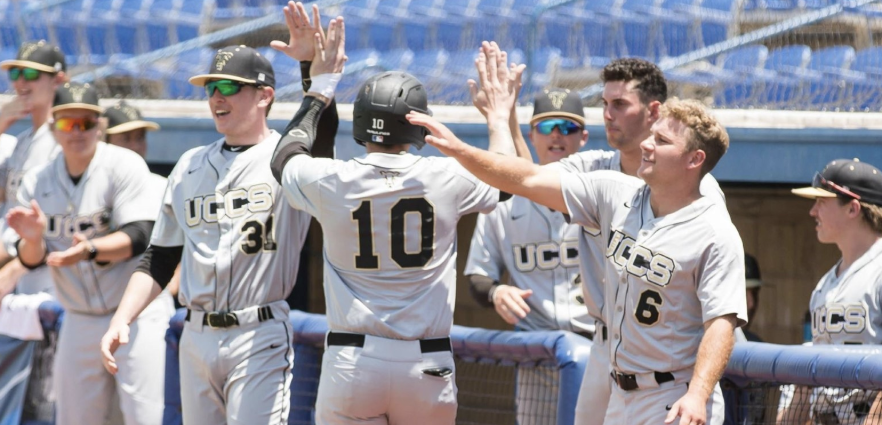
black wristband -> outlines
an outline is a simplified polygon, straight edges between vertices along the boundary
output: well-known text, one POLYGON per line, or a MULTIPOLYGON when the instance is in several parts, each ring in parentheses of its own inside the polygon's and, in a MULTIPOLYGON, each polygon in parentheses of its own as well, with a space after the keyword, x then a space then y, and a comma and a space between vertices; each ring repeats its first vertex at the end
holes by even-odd
POLYGON ((88 260, 91 261, 95 260, 98 254, 98 252, 96 248, 93 243, 89 240, 87 239, 85 242, 87 246, 88 250, 88 260))

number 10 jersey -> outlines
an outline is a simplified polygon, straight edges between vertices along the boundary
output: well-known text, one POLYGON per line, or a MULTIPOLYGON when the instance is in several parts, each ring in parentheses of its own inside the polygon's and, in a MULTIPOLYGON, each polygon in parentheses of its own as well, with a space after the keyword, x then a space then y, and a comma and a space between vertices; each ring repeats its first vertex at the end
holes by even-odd
POLYGON ((448 336, 452 325, 455 296, 456 264, 456 225, 462 216, 469 213, 493 211, 498 199, 498 191, 478 180, 450 158, 424 157, 408 154, 371 153, 348 161, 333 160, 299 155, 291 159, 284 169, 282 180, 285 195, 291 205, 316 217, 323 229, 324 275, 328 322, 331 330, 408 340, 448 336))

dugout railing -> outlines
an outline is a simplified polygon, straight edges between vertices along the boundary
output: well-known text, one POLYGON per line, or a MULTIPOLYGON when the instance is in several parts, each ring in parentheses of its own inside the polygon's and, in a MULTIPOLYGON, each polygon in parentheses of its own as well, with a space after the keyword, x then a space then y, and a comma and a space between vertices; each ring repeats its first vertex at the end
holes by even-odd
MULTIPOLYGON (((799 412, 810 415, 815 423, 832 424, 882 424, 882 402, 878 393, 882 388, 882 346, 789 346, 761 343, 737 343, 729 361, 722 384, 726 398, 726 424, 811 423, 797 420, 799 412)), ((530 420, 536 424, 572 424, 576 399, 587 356, 591 346, 589 340, 564 332, 524 332, 496 331, 455 326, 452 335, 457 362, 457 381, 459 392, 458 424, 514 424, 517 410, 516 377, 518 371, 542 369, 558 372, 553 380, 554 392, 537 388, 538 397, 549 396, 556 400, 556 410, 530 420)), ((294 311, 290 317, 294 333, 295 360, 292 383, 290 424, 311 424, 321 362, 322 346, 327 324, 324 316, 294 311)), ((178 361, 178 344, 183 326, 184 310, 179 310, 173 319, 167 335, 166 394, 165 425, 181 424, 178 361)), ((57 303, 45 303, 40 309, 41 323, 51 336, 60 328, 63 315, 57 303)), ((10 356, 5 356, 0 365, 0 376, 17 376, 32 365, 20 369, 10 356)), ((46 400, 29 400, 45 404, 46 400)), ((44 368, 33 364, 38 371, 44 368)))

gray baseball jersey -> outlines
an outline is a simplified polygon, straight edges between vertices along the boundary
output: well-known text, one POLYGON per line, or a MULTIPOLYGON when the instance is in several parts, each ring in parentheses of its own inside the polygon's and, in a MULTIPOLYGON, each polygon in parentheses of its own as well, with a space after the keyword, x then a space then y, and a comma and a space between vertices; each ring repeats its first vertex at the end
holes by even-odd
POLYGON ((579 269, 578 246, 579 226, 568 224, 562 214, 522 197, 516 196, 506 202, 500 203, 492 213, 479 215, 471 243, 468 260, 464 273, 480 275, 499 281, 504 271, 508 271, 513 286, 534 292, 525 300, 532 311, 523 319, 518 322, 518 327, 528 330, 566 330, 576 332, 594 332, 594 319, 589 318, 583 300, 579 269))
POLYGON ((294 208, 305 210, 316 217, 324 229, 324 275, 329 328, 334 331, 367 334, 386 338, 410 340, 448 336, 452 325, 455 296, 456 224, 463 215, 474 212, 489 212, 497 205, 498 191, 479 181, 452 159, 399 154, 372 153, 349 161, 332 160, 299 155, 290 160, 284 170, 283 185, 287 199, 294 208))
MULTIPOLYGON (((19 134, 9 155, 0 158, 0 186, 4 192, 5 201, 0 209, 0 217, 1 227, 5 229, 5 215, 17 202, 16 197, 24 175, 30 170, 42 167, 54 159, 60 150, 47 123, 35 130, 31 127, 19 134)), ((52 278, 48 268, 43 267, 30 271, 21 277, 16 286, 16 293, 33 293, 53 290, 52 278)), ((10 240, 6 240, 7 251, 12 255, 16 255, 15 248, 9 244, 10 240)), ((12 235, 11 239, 17 239, 17 235, 13 232, 4 234, 12 235)), ((9 141, 3 140, 4 144, 9 141)))
POLYGON ((841 260, 823 276, 812 293, 810 302, 812 337, 814 344, 882 344, 882 240, 879 240, 847 269, 837 273, 841 260))
MULTIPOLYGON (((812 336, 814 344, 882 344, 882 240, 877 240, 872 247, 845 270, 837 272, 842 259, 821 278, 811 297, 810 303, 812 336)), ((815 389, 814 417, 818 418, 837 419, 839 423, 862 423, 872 415, 860 414, 867 411, 879 392, 850 389, 824 387, 815 389)))
POLYGON ((170 175, 160 214, 154 227, 151 244, 159 246, 183 246, 179 301, 189 308, 204 311, 234 311, 285 299, 295 284, 299 263, 299 255, 309 226, 310 215, 289 208, 281 199, 281 188, 272 175, 269 162, 280 136, 273 130, 267 139, 229 160, 222 153, 223 138, 209 145, 190 150, 183 155, 170 175), (279 229, 285 236, 277 239, 279 229))
MULTIPOLYGON (((25 175, 18 193, 18 204, 28 206, 31 200, 36 200, 45 214, 48 221, 44 239, 49 251, 63 251, 72 246, 73 234, 79 232, 91 239, 115 232, 124 224, 139 221, 154 221, 162 194, 159 186, 150 184, 150 173, 143 159, 132 151, 99 142, 94 156, 78 184, 74 184, 68 174, 63 155, 59 155, 50 163, 25 175)), ((67 267, 49 267, 56 285, 56 295, 66 310, 87 314, 100 315, 112 313, 120 303, 127 282, 139 261, 139 256, 124 261, 102 265, 91 261, 82 261, 67 267)))
POLYGON ((625 373, 640 373, 683 370, 694 366, 705 322, 713 318, 735 313, 741 323, 746 322, 746 298, 744 290, 744 264, 741 240, 724 207, 709 197, 704 197, 675 212, 656 219, 649 204, 650 190, 641 180, 616 172, 600 171, 586 174, 561 173, 562 190, 572 222, 583 226, 586 233, 598 228, 605 244, 605 282, 616 282, 615 290, 610 290, 609 320, 610 334, 610 359, 614 368, 625 373))

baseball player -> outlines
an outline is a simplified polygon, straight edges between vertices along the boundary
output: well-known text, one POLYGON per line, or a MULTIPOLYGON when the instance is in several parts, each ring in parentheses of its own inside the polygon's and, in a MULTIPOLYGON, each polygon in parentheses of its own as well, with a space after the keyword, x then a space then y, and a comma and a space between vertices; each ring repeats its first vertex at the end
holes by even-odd
MULTIPOLYGON (((522 197, 515 197, 498 205, 492 213, 479 215, 472 239, 465 271, 473 297, 481 306, 492 307, 508 323, 521 330, 568 330, 592 339, 594 331, 594 320, 588 316, 581 290, 578 253, 579 226, 567 224, 561 213, 544 207, 522 197), (504 271, 509 272, 510 284, 499 284, 504 271)), ((557 161, 578 151, 587 142, 588 132, 584 128, 585 119, 581 100, 577 94, 563 89, 546 90, 536 97, 529 136, 541 165, 557 161)), ((550 369, 518 369, 517 382, 518 423, 522 425, 535 423, 556 410, 557 389, 552 387, 553 377, 550 369), (543 386, 550 387, 540 391, 534 389, 543 386)))
MULTIPOLYGON (((316 424, 397 423, 452 424, 456 415, 455 369, 449 337, 453 319, 456 247, 455 228, 460 216, 475 211, 490 212, 495 206, 500 194, 448 159, 423 157, 407 153, 411 145, 422 147, 426 130, 403 120, 411 110, 427 111, 427 93, 417 78, 402 72, 386 72, 369 78, 360 88, 354 106, 353 134, 356 141, 366 147, 366 155, 347 161, 311 158, 313 121, 333 94, 343 65, 321 76, 313 70, 313 87, 290 124, 274 155, 273 170, 281 180, 288 203, 315 216, 324 229, 324 275, 329 326, 316 405, 316 424)), ((482 92, 495 106, 511 110, 516 98, 517 77, 524 67, 508 69, 495 44, 484 43, 477 63, 482 82, 482 92)), ((514 155, 511 138, 501 138, 509 117, 499 120, 491 110, 491 150, 514 155)), ((337 57, 343 56, 343 39, 339 40, 337 57)))
MULTIPOLYGON (((148 251, 129 283, 123 300, 101 344, 106 369, 115 372, 123 370, 113 353, 129 340, 129 325, 152 298, 168 283, 176 266, 181 263, 180 302, 189 309, 180 345, 181 391, 184 423, 238 424, 287 423, 293 355, 287 298, 295 282, 300 252, 311 216, 283 205, 280 186, 270 172, 270 159, 280 134, 268 128, 266 116, 274 100, 275 75, 270 62, 251 47, 231 46, 218 50, 210 65, 208 73, 190 78, 192 84, 205 87, 209 107, 221 140, 186 152, 172 171, 148 251)), ((301 36, 310 38, 321 29, 306 28, 301 36)), ((326 129, 320 134, 334 134, 326 129)))
MULTIPOLYGON (((4 217, 16 201, 16 193, 26 171, 44 166, 57 155, 58 150, 49 125, 52 116, 51 110, 57 87, 67 80, 65 57, 58 47, 43 41, 22 43, 15 59, 0 62, 0 69, 7 71, 16 95, 0 109, 0 133, 4 133, 19 120, 30 116, 32 127, 18 135, 11 153, 0 161, 0 198, 3 202, 0 208, 0 217, 4 217)), ((24 295, 52 292, 52 279, 48 270, 44 267, 29 271, 16 258, 14 247, 9 247, 12 252, 7 252, 5 244, 1 244, 0 252, 0 297, 12 292, 24 295)))
MULTIPOLYGON (((855 160, 839 159, 831 162, 815 176, 810 187, 792 189, 795 195, 816 200, 810 212, 816 223, 817 237, 820 243, 836 244, 843 257, 820 279, 810 299, 812 341, 815 345, 838 344, 882 344, 882 171, 872 165, 855 160)), ((805 388, 797 388, 793 402, 782 414, 782 418, 793 423, 806 423, 809 418, 809 404, 814 423, 848 423, 862 424, 870 418, 871 406, 878 395, 877 391, 852 390, 832 388, 815 389, 813 406, 808 400, 812 392, 805 388)))
POLYGON ((617 172, 568 173, 518 160, 504 159, 463 143, 441 124, 425 114, 409 114, 409 122, 426 126, 439 137, 427 136, 427 141, 455 159, 475 175, 495 187, 568 214, 572 222, 583 226, 583 233, 598 229, 606 242, 605 280, 618 283, 610 308, 610 346, 614 385, 604 423, 671 423, 679 415, 681 424, 704 423, 720 424, 723 420, 722 394, 718 384, 734 342, 734 328, 746 322, 743 251, 740 238, 725 209, 719 203, 700 194, 700 179, 714 167, 729 145, 727 133, 698 102, 669 99, 661 110, 661 118, 652 127, 654 137, 641 142, 642 163, 637 173, 645 182, 617 172))
POLYGON ((156 370, 164 370, 165 358, 164 335, 173 312, 171 296, 156 299, 133 326, 134 342, 118 354, 120 362, 127 365, 125 373, 113 377, 104 370, 96 347, 122 297, 124 285, 133 271, 146 247, 161 195, 158 187, 147 184, 149 172, 143 159, 131 151, 100 143, 98 95, 92 86, 67 83, 57 89, 52 109, 54 135, 62 152, 48 164, 26 174, 18 191, 18 206, 11 209, 6 217, 9 227, 18 234, 17 251, 22 265, 31 269, 46 263, 51 271, 57 297, 66 310, 64 328, 59 337, 54 369, 58 424, 102 423, 113 409, 109 402, 116 395, 126 424, 161 424, 164 401, 163 376, 156 370))

